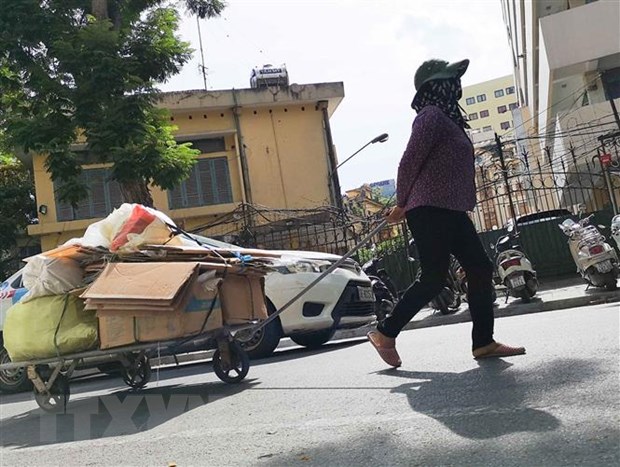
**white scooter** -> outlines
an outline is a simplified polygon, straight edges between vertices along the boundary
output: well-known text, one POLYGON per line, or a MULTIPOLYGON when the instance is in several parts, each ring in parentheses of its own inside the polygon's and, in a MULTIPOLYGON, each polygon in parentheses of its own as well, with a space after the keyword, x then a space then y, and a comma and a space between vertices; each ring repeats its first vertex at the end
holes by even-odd
POLYGON ((611 224, 611 233, 612 237, 616 243, 619 249, 620 247, 620 214, 617 215, 613 217, 611 224))
POLYGON ((516 231, 514 220, 510 219, 507 225, 508 234, 499 238, 496 244, 490 247, 495 250, 495 261, 497 272, 502 283, 506 288, 506 301, 509 295, 516 298, 520 298, 525 302, 529 302, 536 294, 539 286, 537 275, 530 261, 522 250, 518 241, 519 235, 516 231))
POLYGON ((589 225, 592 215, 576 222, 569 218, 558 226, 569 238, 568 244, 573 258, 579 272, 589 286, 604 287, 610 290, 616 290, 619 267, 618 258, 614 249, 607 242, 595 225, 589 225))

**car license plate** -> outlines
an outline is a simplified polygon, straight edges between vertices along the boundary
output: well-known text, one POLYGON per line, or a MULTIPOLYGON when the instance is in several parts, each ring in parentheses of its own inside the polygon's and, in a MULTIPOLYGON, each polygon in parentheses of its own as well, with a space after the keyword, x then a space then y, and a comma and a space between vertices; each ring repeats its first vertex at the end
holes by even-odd
POLYGON ((610 272, 613 268, 611 261, 607 260, 599 263, 596 263, 595 266, 599 273, 606 273, 610 272))
POLYGON ((523 276, 517 276, 517 277, 510 279, 510 281, 511 287, 515 288, 520 287, 525 285, 525 280, 523 276))
POLYGON ((373 291, 371 287, 364 287, 358 286, 357 288, 358 292, 359 300, 363 302, 375 301, 375 297, 373 291))

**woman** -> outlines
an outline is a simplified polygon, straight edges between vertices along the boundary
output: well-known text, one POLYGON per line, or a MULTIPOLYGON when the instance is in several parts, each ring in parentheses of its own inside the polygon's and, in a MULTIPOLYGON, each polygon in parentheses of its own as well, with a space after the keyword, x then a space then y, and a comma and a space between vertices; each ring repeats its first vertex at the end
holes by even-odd
POLYGON ((422 273, 420 281, 410 286, 389 316, 377 325, 377 330, 368 333, 369 340, 385 362, 394 367, 402 365, 395 347, 395 339, 403 328, 419 310, 441 292, 445 284, 450 254, 454 255, 466 272, 468 283, 468 301, 473 324, 473 358, 500 357, 524 354, 524 347, 512 347, 493 341, 493 267, 466 212, 473 210, 476 201, 473 146, 464 130, 467 126, 458 105, 462 92, 460 79, 469 65, 468 59, 453 64, 440 60, 430 60, 423 63, 416 72, 414 82, 417 91, 411 105, 418 114, 413 124, 411 136, 398 168, 397 191, 397 204, 387 216, 388 222, 398 222, 405 218, 419 250, 422 273))

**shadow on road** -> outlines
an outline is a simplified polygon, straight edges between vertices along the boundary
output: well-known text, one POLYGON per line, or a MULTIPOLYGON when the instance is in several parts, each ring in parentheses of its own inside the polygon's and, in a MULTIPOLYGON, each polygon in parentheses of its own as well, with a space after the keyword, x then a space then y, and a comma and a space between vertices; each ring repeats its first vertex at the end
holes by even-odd
POLYGON ((556 387, 589 379, 597 370, 597 362, 582 360, 555 360, 550 362, 536 379, 525 378, 518 372, 509 371, 512 364, 500 359, 478 361, 480 367, 461 373, 429 372, 416 372, 397 370, 384 370, 377 373, 414 380, 391 389, 393 393, 405 394, 412 409, 439 421, 456 434, 471 439, 481 439, 496 438, 510 433, 521 432, 543 432, 557 429, 561 424, 555 417, 535 405, 535 401, 548 391, 550 386, 556 387))
POLYGON ((499 437, 508 433, 529 431, 538 432, 553 430, 559 427, 560 423, 555 417, 541 410, 521 405, 530 389, 518 383, 513 373, 506 370, 512 365, 502 360, 480 362, 480 367, 462 373, 418 372, 386 370, 384 374, 415 380, 394 388, 391 392, 405 394, 412 409, 438 420, 457 435, 473 439, 483 439, 499 437))
POLYGON ((1 447, 22 448, 112 437, 130 435, 150 430, 170 420, 202 406, 233 395, 259 384, 253 380, 248 380, 234 386, 219 382, 193 385, 174 385, 146 389, 141 391, 123 390, 99 396, 85 397, 68 404, 64 414, 49 414, 38 408, 2 421, 1 447))

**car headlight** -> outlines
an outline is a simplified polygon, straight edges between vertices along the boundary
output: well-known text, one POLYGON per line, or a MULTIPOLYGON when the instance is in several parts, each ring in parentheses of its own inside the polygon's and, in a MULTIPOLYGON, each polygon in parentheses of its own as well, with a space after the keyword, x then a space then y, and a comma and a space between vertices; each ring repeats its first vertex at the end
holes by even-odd
POLYGON ((297 273, 321 273, 328 269, 330 265, 330 262, 318 261, 312 261, 302 260, 286 265, 290 272, 297 273))
POLYGON ((286 258, 274 266, 274 269, 281 274, 293 274, 303 272, 318 274, 327 270, 332 264, 328 261, 314 260, 294 258, 294 259, 286 258))

